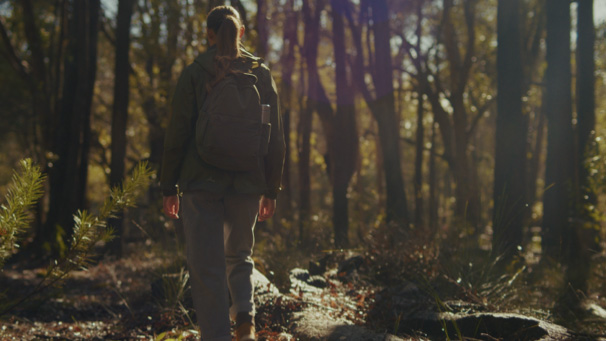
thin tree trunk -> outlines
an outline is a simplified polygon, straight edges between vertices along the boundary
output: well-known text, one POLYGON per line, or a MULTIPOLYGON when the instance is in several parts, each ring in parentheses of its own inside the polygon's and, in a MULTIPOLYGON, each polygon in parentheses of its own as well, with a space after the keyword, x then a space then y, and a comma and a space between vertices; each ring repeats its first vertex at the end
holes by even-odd
MULTIPOLYGON (((540 171, 541 157, 544 145, 545 123, 544 104, 537 112, 536 135, 535 143, 532 147, 532 158, 529 162, 529 168, 527 177, 528 189, 526 195, 526 201, 531 208, 538 200, 537 193, 538 180, 540 171)), ((531 210, 526 210, 526 220, 531 219, 531 210)))
POLYGON ((386 216, 388 221, 394 220, 406 228, 410 222, 401 165, 399 127, 396 122, 393 81, 393 70, 390 41, 391 33, 389 25, 388 7, 386 0, 376 0, 369 3, 372 13, 374 40, 375 72, 376 76, 375 83, 377 98, 370 106, 373 114, 378 123, 384 167, 386 186, 386 216))
POLYGON ((306 239, 306 228, 308 224, 311 210, 311 189, 310 166, 310 155, 311 147, 310 143, 312 116, 313 112, 310 101, 307 101, 304 108, 301 113, 299 119, 298 136, 299 134, 299 153, 298 157, 299 187, 300 196, 299 203, 299 241, 302 245, 306 239))
POLYGON ((580 219, 591 224, 591 228, 582 228, 581 234, 587 235, 583 240, 590 241, 589 245, 583 245, 580 249, 585 248, 593 252, 598 252, 599 244, 595 241, 599 240, 599 225, 594 216, 591 207, 597 206, 597 194, 590 181, 590 167, 587 160, 600 154, 595 140, 596 119, 595 110, 595 61, 594 57, 595 47, 595 31, 593 13, 593 0, 578 1, 577 63, 576 100, 577 108, 577 128, 578 142, 577 155, 579 182, 580 186, 578 195, 581 207, 580 219))
POLYGON ((432 121, 431 138, 431 144, 429 166, 429 225, 432 236, 436 234, 438 230, 438 224, 439 214, 438 216, 439 206, 437 173, 436 162, 436 133, 436 123, 432 121))
POLYGON ((424 130, 423 123, 424 111, 423 107, 424 103, 423 94, 422 90, 418 92, 417 115, 416 147, 414 182, 415 204, 415 227, 422 228, 424 223, 423 216, 424 209, 423 204, 423 196, 422 192, 423 178, 423 164, 424 142, 424 130))
POLYGON ((335 247, 340 248, 349 247, 349 216, 347 192, 350 182, 355 170, 358 152, 358 140, 355 116, 354 90, 347 78, 347 74, 344 21, 343 16, 348 5, 346 0, 331 0, 333 24, 333 43, 336 65, 336 81, 337 107, 335 115, 330 117, 331 133, 328 137, 331 175, 333 188, 333 223, 335 235, 335 247))
POLYGON ((566 281, 565 285, 567 289, 563 297, 566 310, 572 307, 579 307, 580 301, 579 292, 586 293, 588 288, 588 280, 590 273, 591 257, 599 248, 599 232, 600 226, 594 217, 593 208, 597 202, 597 197, 595 191, 590 182, 590 167, 586 161, 587 159, 598 155, 597 145, 591 141, 595 134, 595 63, 594 59, 595 41, 595 33, 593 13, 593 0, 578 1, 577 40, 577 57, 576 66, 577 72, 576 91, 577 113, 577 155, 576 159, 579 188, 576 188, 577 205, 576 212, 578 219, 574 219, 577 223, 571 226, 571 234, 567 237, 570 241, 570 250, 567 260, 566 281))
MULTIPOLYGON (((85 207, 85 199, 90 138, 90 114, 96 69, 96 52, 100 3, 98 0, 89 1, 74 1, 69 26, 69 45, 68 49, 70 57, 66 58, 64 70, 65 76, 62 105, 62 109, 59 115, 58 129, 54 132, 57 160, 49 172, 50 192, 50 205, 42 241, 56 240, 58 235, 70 236, 73 226, 73 220, 72 215, 85 207)), ((53 251, 58 251, 58 246, 54 246, 53 251)))
POLYGON ((100 7, 100 0, 93 0, 81 11, 86 13, 87 17, 85 35, 81 38, 88 43, 82 48, 86 51, 86 59, 79 64, 78 72, 81 78, 79 83, 84 87, 83 97, 79 107, 75 108, 76 112, 80 111, 83 116, 83 121, 81 139, 81 145, 79 160, 79 193, 77 193, 77 200, 86 206, 86 195, 88 184, 88 171, 91 140, 91 112, 97 68, 97 52, 98 42, 100 7))
POLYGON ((280 216, 283 212, 287 216, 291 216, 292 206, 291 169, 291 142, 290 138, 291 124, 291 113, 295 103, 292 96, 293 88, 292 82, 293 80, 293 73, 295 69, 295 47, 298 42, 297 36, 298 16, 294 9, 294 0, 288 0, 286 11, 286 23, 283 29, 283 38, 285 46, 285 52, 282 56, 282 78, 280 95, 281 103, 281 108, 283 108, 283 121, 285 144, 286 146, 284 168, 282 182, 284 190, 279 193, 282 209, 277 212, 280 216))
POLYGON ((572 127, 571 69, 570 28, 570 2, 566 0, 550 0, 546 2, 547 20, 547 50, 546 57, 547 61, 546 80, 546 113, 548 121, 548 137, 545 183, 546 189, 544 193, 543 232, 542 242, 544 255, 559 261, 563 260, 568 250, 568 239, 570 228, 569 221, 572 204, 573 169, 574 153, 573 143, 574 139, 572 127))
POLYGON ((522 227, 525 207, 526 139, 527 129, 522 110, 522 85, 523 77, 520 24, 519 20, 520 14, 519 0, 499 0, 497 20, 498 26, 497 69, 497 89, 498 93, 497 102, 495 167, 493 201, 494 199, 493 222, 493 250, 494 256, 511 256, 515 254, 518 245, 522 244, 522 227))
MULTIPOLYGON (((521 13, 531 12, 535 13, 534 18, 521 20, 523 43, 524 48, 522 57, 524 70, 523 94, 528 93, 534 78, 538 75, 537 70, 537 66, 540 60, 541 44, 544 37, 546 18, 544 10, 544 5, 541 1, 534 4, 524 2, 520 2, 521 13)), ((540 171, 539 167, 543 153, 543 149, 545 128, 545 107, 546 101, 542 100, 543 104, 534 108, 535 115, 532 127, 530 120, 527 120, 527 125, 529 130, 533 128, 535 132, 535 139, 534 144, 528 143, 527 150, 531 152, 531 157, 527 163, 527 170, 526 181, 527 185, 526 202, 529 208, 533 207, 538 199, 537 194, 538 179, 540 171)), ((523 223, 526 224, 531 221, 532 215, 532 209, 526 209, 523 223)), ((545 90, 541 89, 542 97, 545 97, 545 90)), ((544 77, 541 82, 544 83, 544 77)))
MULTIPOLYGON (((317 68, 317 60, 319 36, 320 12, 325 4, 323 1, 316 3, 312 13, 309 1, 303 1, 303 7, 304 33, 304 45, 301 58, 305 61, 307 80, 307 95, 305 109, 301 114, 300 119, 300 127, 299 131, 301 140, 299 160, 300 193, 301 197, 300 210, 300 242, 305 241, 305 228, 308 222, 311 206, 310 192, 311 192, 309 168, 310 156, 311 149, 310 142, 311 129, 313 112, 327 110, 321 106, 326 106, 325 94, 319 79, 317 68)), ((322 123, 327 130, 325 119, 322 123)), ((328 110, 332 110, 329 103, 328 110)))
POLYGON ((382 209, 386 207, 386 193, 385 186, 386 188, 385 179, 386 179, 384 169, 383 155, 381 143, 379 135, 379 130, 376 126, 376 120, 372 126, 375 146, 375 163, 376 175, 375 179, 376 183, 377 197, 378 197, 377 204, 379 209, 382 209))
MULTIPOLYGON (((423 175, 424 131, 423 119, 424 117, 424 95, 426 86, 422 76, 418 76, 417 79, 417 120, 416 143, 415 168, 414 177, 415 212, 415 221, 414 225, 418 228, 422 228, 424 223, 424 213, 422 187, 423 185, 423 175)), ((416 45, 417 51, 421 51, 421 39, 423 32, 422 28, 423 12, 423 1, 419 0, 417 2, 417 26, 416 31, 417 41, 416 45)))
MULTIPOLYGON (((111 142, 111 157, 110 186, 115 187, 120 186, 123 182, 125 171, 126 145, 127 145, 126 133, 128 116, 129 96, 130 91, 129 86, 130 62, 129 63, 130 40, 130 31, 131 21, 134 5, 134 0, 120 0, 118 4, 116 39, 115 66, 114 101, 112 117, 111 142)), ((119 257, 122 255, 124 231, 123 222, 123 214, 121 211, 116 218, 110 219, 109 224, 114 228, 116 236, 109 245, 110 251, 119 257)))
POLYGON ((364 70, 368 68, 372 77, 376 95, 372 95, 368 85, 365 72, 353 72, 352 75, 359 91, 363 96, 378 126, 378 138, 380 146, 376 147, 382 152, 377 154, 377 159, 382 159, 382 173, 386 189, 386 220, 398 222, 400 226, 407 227, 410 223, 402 173, 399 142, 400 142, 399 131, 395 110, 393 80, 393 71, 390 41, 391 33, 389 25, 387 4, 385 0, 360 1, 360 25, 367 25, 367 43, 368 51, 364 51, 361 37, 363 31, 355 24, 352 12, 346 9, 346 15, 349 22, 356 51, 353 67, 357 70, 364 70), (365 55, 368 55, 369 67, 365 64, 365 55), (371 30, 373 34, 373 39, 369 39, 371 30), (371 48, 371 41, 374 41, 374 49, 371 48), (372 20, 368 14, 372 11, 372 20))
MULTIPOLYGON (((595 61, 594 57, 595 45, 595 31, 593 15, 593 0, 578 1, 578 18, 577 23, 578 27, 577 42, 577 72, 576 93, 577 113, 578 153, 582 160, 587 151, 591 139, 595 133, 595 126, 596 122, 595 111, 595 61)), ((584 169, 582 162, 579 165, 584 169)))
MULTIPOLYGON (((32 98, 33 113, 35 118, 31 132, 34 142, 32 147, 35 151, 32 158, 43 167, 43 172, 48 173, 46 155, 48 150, 52 150, 53 117, 54 113, 50 100, 53 89, 49 86, 50 80, 41 43, 40 31, 37 26, 32 0, 24 0, 20 2, 23 12, 23 24, 28 45, 31 54, 32 64, 31 74, 27 74, 11 45, 9 50, 14 67, 28 85, 32 98)), ((45 191, 44 196, 36 206, 36 235, 42 235, 44 231, 44 224, 46 214, 42 203, 49 200, 49 192, 45 191)), ((49 67, 56 65, 59 69, 62 59, 55 59, 49 67)), ((60 52, 63 45, 62 28, 58 44, 60 52)), ((10 46, 10 40, 4 31, 3 36, 6 41, 10 46)), ((60 11, 60 22, 64 21, 64 11, 60 11)), ((58 5, 58 10, 64 6, 58 5)))
MULTIPOLYGON (((417 74, 427 84, 425 92, 433 110, 435 120, 438 124, 444 146, 444 155, 456 185, 455 192, 456 201, 455 206, 455 217, 462 223, 466 223, 469 228, 467 233, 476 234, 481 226, 480 194, 477 182, 472 175, 476 173, 475 164, 469 154, 469 142, 481 117, 477 115, 474 121, 470 120, 466 102, 467 86, 474 63, 475 49, 475 7, 478 1, 464 1, 459 6, 463 7, 466 41, 461 41, 457 28, 453 23, 454 4, 453 0, 443 0, 443 14, 441 24, 437 31, 439 44, 444 47, 446 60, 448 68, 448 91, 445 91, 440 75, 445 74, 438 69, 433 76, 423 66, 429 56, 422 56, 418 46, 415 52, 412 44, 407 43, 408 53, 416 68, 417 74), (449 108, 443 105, 443 97, 448 98, 449 108)), ((444 63, 439 57, 435 57, 437 66, 444 63)), ((490 102, 486 102, 483 106, 487 107, 490 102)), ((485 109, 477 114, 484 113, 485 109)))
POLYGON ((298 242, 301 243, 303 241, 305 229, 308 221, 311 207, 310 189, 309 164, 310 159, 309 150, 311 122, 307 125, 306 121, 308 116, 311 117, 311 113, 307 113, 307 107, 305 98, 307 89, 306 82, 306 72, 304 59, 301 55, 299 66, 299 73, 300 89, 301 95, 298 99, 299 117, 297 124, 297 138, 296 142, 298 163, 297 162, 298 202, 298 224, 299 231, 298 242))
MULTIPOLYGON (((267 17, 268 13, 268 7, 267 0, 257 0, 257 13, 256 17, 257 39, 257 52, 259 56, 265 58, 267 54, 268 50, 269 42, 269 29, 267 17)), ((289 23, 285 23, 285 26, 289 25, 289 23)))

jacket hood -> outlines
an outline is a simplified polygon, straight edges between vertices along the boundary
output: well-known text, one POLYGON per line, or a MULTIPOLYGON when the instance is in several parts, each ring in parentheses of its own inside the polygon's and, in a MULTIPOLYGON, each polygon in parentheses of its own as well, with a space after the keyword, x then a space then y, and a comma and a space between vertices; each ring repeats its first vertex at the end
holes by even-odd
MULTIPOLYGON (((202 66, 208 73, 214 76, 215 74, 214 60, 217 50, 216 45, 213 45, 206 51, 202 53, 195 58, 195 62, 202 66)), ((240 48, 241 55, 244 61, 242 64, 243 68, 247 68, 249 69, 258 67, 263 62, 263 58, 256 57, 249 52, 242 48, 240 48)))

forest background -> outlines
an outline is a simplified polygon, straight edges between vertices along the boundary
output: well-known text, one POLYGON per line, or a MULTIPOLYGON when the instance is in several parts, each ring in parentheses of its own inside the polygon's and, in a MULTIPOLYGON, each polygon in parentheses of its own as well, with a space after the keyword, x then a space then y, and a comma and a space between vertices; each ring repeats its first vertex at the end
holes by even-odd
POLYGON ((129 243, 147 240, 161 245, 179 230, 179 222, 169 222, 162 214, 158 175, 173 89, 181 70, 206 48, 204 20, 211 7, 225 3, 238 7, 246 28, 244 47, 264 58, 278 84, 287 148, 283 185, 275 218, 257 227, 257 263, 280 279, 288 267, 327 252, 396 248, 402 244, 430 245, 464 264, 486 257, 508 266, 517 261, 565 270, 561 287, 586 294, 603 250, 606 177, 605 143, 606 73, 606 0, 517 0, 409 0, 268 0, 246 1, 166 0, 74 1, 5 0, 0 2, 0 90, 1 112, 0 193, 4 194, 19 160, 30 158, 49 176, 19 254, 43 259, 63 254, 70 242, 75 211, 98 211, 111 190, 142 160, 155 172, 151 186, 137 208, 109 220, 117 236, 104 250, 120 258, 129 243))

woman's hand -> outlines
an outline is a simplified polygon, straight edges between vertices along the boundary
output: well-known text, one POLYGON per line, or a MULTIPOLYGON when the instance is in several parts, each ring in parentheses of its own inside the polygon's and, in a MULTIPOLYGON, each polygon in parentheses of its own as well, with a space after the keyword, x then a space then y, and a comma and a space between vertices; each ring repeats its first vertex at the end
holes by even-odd
POLYGON ((259 212, 258 221, 260 221, 261 222, 271 218, 274 214, 276 205, 276 200, 267 198, 264 196, 262 196, 259 202, 259 212))
POLYGON ((170 218, 175 219, 179 219, 178 213, 179 211, 179 199, 178 195, 174 195, 170 196, 164 196, 163 199, 163 210, 166 215, 170 218))

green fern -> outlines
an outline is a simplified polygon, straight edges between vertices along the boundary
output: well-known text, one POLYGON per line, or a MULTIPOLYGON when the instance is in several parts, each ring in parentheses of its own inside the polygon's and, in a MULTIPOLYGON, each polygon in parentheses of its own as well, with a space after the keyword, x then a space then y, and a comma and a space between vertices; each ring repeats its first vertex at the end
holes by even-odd
POLYGON ((46 178, 41 172, 39 167, 32 164, 31 159, 25 159, 20 162, 20 171, 13 171, 12 181, 7 191, 6 198, 6 203, 0 206, 0 270, 4 265, 6 259, 12 255, 19 246, 18 243, 20 236, 29 228, 32 218, 32 214, 28 211, 33 207, 43 194, 43 184, 46 178))

